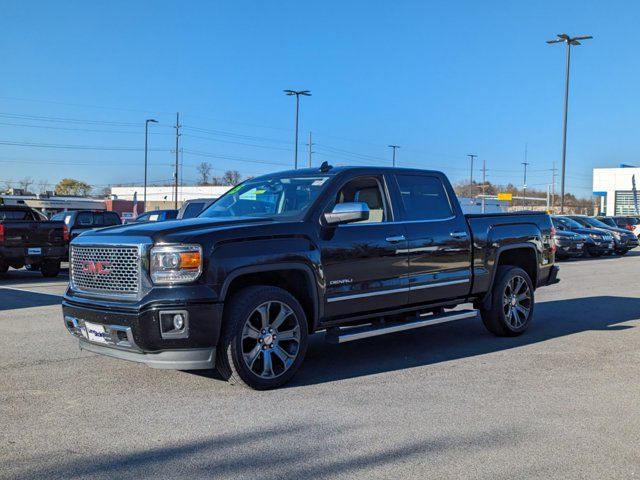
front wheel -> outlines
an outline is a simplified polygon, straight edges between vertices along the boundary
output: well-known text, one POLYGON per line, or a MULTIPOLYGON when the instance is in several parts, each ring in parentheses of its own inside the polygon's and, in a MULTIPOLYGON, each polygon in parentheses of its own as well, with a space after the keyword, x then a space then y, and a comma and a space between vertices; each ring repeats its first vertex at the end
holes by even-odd
POLYGON ((491 292, 492 296, 491 307, 487 309, 481 309, 482 322, 489 331, 498 336, 516 336, 522 334, 527 328, 532 318, 534 310, 534 292, 532 282, 527 272, 520 268, 513 266, 500 266, 497 271, 496 279, 491 292))
POLYGON ((308 333, 306 316, 298 300, 288 292, 280 288, 269 286, 251 286, 236 293, 225 310, 222 337, 217 349, 217 369, 223 377, 233 384, 239 384, 258 390, 265 390, 279 387, 291 379, 299 368, 304 358, 307 347, 308 333))
POLYGON ((619 256, 624 256, 630 250, 626 249, 617 249, 616 251, 615 249, 615 254, 619 256))

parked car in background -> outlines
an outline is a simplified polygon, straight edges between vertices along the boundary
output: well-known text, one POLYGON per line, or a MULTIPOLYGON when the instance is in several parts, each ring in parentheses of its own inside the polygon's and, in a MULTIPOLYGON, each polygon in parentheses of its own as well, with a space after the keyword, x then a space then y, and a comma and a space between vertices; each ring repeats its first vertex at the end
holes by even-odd
POLYGON ((52 217, 52 220, 63 221, 68 228, 70 237, 72 239, 87 231, 108 226, 121 225, 122 221, 116 212, 106 211, 82 210, 59 212, 52 217))
POLYGON ((129 222, 128 223, 155 222, 159 222, 176 219, 178 214, 178 210, 170 209, 163 210, 157 210, 146 212, 137 217, 129 222))
POLYGON ((203 211, 207 208, 217 200, 217 198, 202 198, 200 199, 194 199, 186 201, 179 210, 177 218, 182 219, 195 218, 203 211))
POLYGON ((565 259, 584 256, 586 245, 588 242, 588 238, 584 235, 566 230, 557 229, 555 237, 556 253, 556 259, 560 260, 565 259))
POLYGON ((634 233, 636 237, 640 238, 640 218, 636 217, 624 216, 615 216, 612 217, 618 227, 626 229, 634 233))
POLYGON ((55 277, 59 273, 62 259, 66 257, 69 234, 66 225, 61 221, 42 220, 41 214, 26 206, 0 206, 0 273, 6 273, 10 266, 17 269, 27 265, 32 266, 34 270, 40 270, 44 277, 55 277))
POLYGON ((614 240, 614 253, 618 255, 625 255, 630 250, 638 246, 638 238, 631 232, 629 230, 617 227, 612 227, 605 223, 595 218, 586 216, 573 215, 568 217, 584 226, 586 228, 604 230, 610 232, 614 240))
POLYGON ((595 257, 613 253, 615 246, 614 239, 610 232, 600 229, 587 227, 566 216, 561 216, 553 215, 552 220, 554 226, 558 232, 564 231, 568 231, 581 234, 585 236, 587 240, 584 250, 587 255, 595 257))

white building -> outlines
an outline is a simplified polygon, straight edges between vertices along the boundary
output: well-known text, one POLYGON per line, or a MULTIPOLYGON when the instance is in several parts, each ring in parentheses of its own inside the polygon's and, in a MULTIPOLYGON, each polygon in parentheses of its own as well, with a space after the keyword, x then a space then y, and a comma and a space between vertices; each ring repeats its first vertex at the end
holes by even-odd
MULTIPOLYGON (((204 198, 217 198, 233 187, 229 186, 183 186, 178 188, 178 203, 180 204, 184 201, 193 199, 204 198)), ((149 203, 170 202, 174 201, 174 186, 147 186, 147 200, 149 203)), ((134 187, 112 187, 111 190, 112 197, 123 200, 133 200, 134 193, 137 192, 137 200, 141 203, 144 199, 144 189, 141 185, 134 187)))
POLYGON ((617 168, 599 168, 593 169, 593 195, 600 197, 600 210, 602 214, 609 215, 636 215, 640 214, 639 208, 640 194, 637 190, 640 186, 640 168, 636 167, 622 165, 617 168))

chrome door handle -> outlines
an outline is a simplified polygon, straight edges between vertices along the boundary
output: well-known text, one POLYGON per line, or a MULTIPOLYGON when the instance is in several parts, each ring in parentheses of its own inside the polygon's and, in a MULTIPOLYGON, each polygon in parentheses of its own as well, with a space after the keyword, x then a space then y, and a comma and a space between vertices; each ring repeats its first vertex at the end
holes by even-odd
POLYGON ((454 231, 456 232, 451 232, 450 235, 452 237, 458 239, 466 238, 467 237, 467 233, 464 231, 454 231))
POLYGON ((404 235, 400 235, 396 236, 391 236, 386 238, 386 241, 390 243, 398 243, 406 240, 404 235))

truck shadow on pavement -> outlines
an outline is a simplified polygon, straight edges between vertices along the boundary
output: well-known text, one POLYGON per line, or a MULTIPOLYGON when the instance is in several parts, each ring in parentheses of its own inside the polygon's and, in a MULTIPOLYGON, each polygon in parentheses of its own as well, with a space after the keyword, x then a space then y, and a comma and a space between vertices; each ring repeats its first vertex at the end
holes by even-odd
POLYGON ((623 322, 640 318, 640 298, 604 296, 549 301, 537 303, 533 321, 528 330, 521 337, 503 338, 494 336, 485 329, 480 318, 449 323, 338 345, 325 344, 322 334, 312 336, 305 361, 293 381, 283 388, 288 388, 334 381, 427 365, 520 347, 586 331, 612 331, 634 328, 630 325, 617 325, 623 322))

